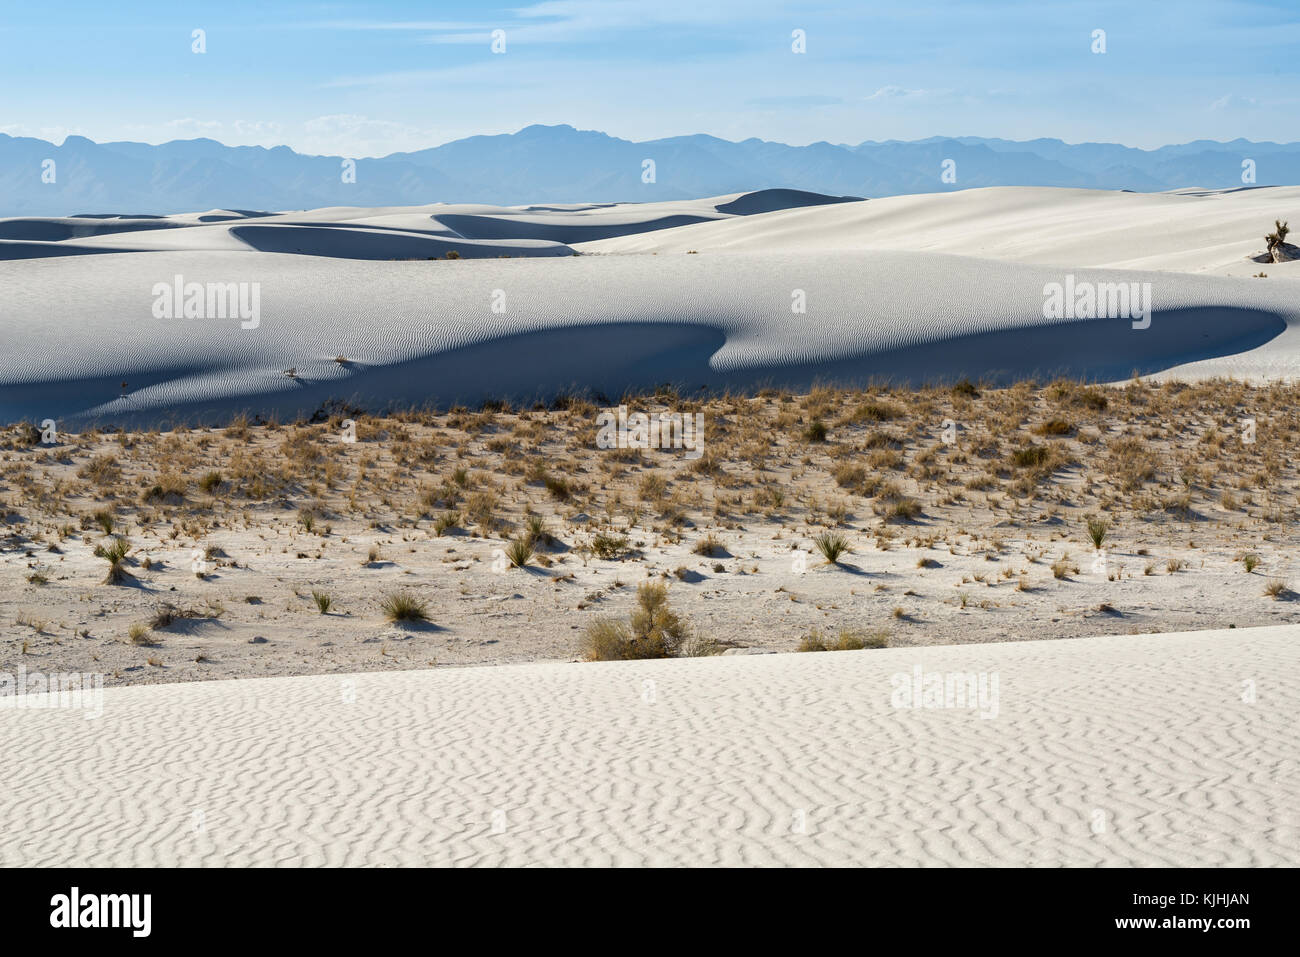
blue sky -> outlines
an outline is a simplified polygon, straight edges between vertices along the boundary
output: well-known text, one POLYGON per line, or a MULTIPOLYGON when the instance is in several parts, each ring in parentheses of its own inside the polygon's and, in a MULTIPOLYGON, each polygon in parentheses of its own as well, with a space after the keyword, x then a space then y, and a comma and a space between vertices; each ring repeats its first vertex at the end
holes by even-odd
POLYGON ((532 123, 566 123, 636 140, 700 132, 737 140, 753 136, 795 144, 968 135, 1108 141, 1149 148, 1198 138, 1300 141, 1300 0, 1074 2, 1070 0, 898 0, 894 2, 780 3, 763 0, 555 0, 532 4, 413 2, 334 3, 250 2, 9 3, 0 8, 0 132, 61 141, 68 134, 152 142, 206 135, 228 144, 287 145, 304 152, 365 156, 426 147, 471 134, 511 132, 532 123), (206 30, 207 53, 191 53, 191 32, 206 30), (1091 52, 1093 30, 1106 30, 1106 54, 1091 52), (806 31, 807 53, 790 51, 794 29, 806 31), (491 53, 491 32, 505 30, 506 53, 491 53))

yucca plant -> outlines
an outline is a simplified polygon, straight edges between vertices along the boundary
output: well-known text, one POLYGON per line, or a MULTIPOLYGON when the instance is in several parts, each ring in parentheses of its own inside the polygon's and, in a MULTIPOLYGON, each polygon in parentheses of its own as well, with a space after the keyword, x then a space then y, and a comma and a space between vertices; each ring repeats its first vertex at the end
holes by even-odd
POLYGON ((506 557, 515 568, 524 568, 534 555, 534 544, 527 535, 509 541, 505 549, 506 557))
POLYGON ((813 540, 816 547, 829 564, 838 564, 840 557, 849 552, 849 542, 841 533, 827 532, 816 536, 813 540))
POLYGON ((1095 517, 1088 517, 1086 521, 1087 533, 1096 550, 1100 550, 1108 530, 1108 522, 1103 519, 1095 517))
POLYGON ((103 559, 109 563, 109 570, 103 584, 117 585, 125 582, 129 577, 124 564, 131 547, 126 538, 112 537, 108 543, 95 546, 94 555, 103 559))

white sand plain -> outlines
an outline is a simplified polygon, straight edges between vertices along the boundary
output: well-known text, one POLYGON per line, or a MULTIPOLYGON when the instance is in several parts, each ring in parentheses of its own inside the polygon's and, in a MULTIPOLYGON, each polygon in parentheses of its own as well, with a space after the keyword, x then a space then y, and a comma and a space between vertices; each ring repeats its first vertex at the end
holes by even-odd
POLYGON ((1058 641, 596 664, 552 664, 184 684, 106 690, 96 720, 73 710, 0 710, 7 784, 0 792, 0 865, 140 866, 149 865, 1024 865, 1033 866, 1288 865, 1300 859, 1300 772, 1295 745, 1295 716, 1300 707, 1300 626, 1157 635, 1109 636, 1058 641), (981 708, 895 708, 892 695, 921 673, 982 675, 988 694, 981 708))

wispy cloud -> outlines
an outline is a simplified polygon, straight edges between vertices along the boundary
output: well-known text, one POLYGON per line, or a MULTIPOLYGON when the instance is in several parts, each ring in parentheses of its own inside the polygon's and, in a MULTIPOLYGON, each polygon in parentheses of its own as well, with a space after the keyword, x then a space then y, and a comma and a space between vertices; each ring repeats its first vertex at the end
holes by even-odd
POLYGON ((884 100, 934 97, 948 95, 952 91, 942 90, 911 89, 896 85, 887 85, 881 87, 864 99, 869 100, 884 100))
POLYGON ((1212 111, 1236 111, 1254 108, 1259 104, 1255 98, 1229 93, 1211 102, 1208 108, 1212 111))

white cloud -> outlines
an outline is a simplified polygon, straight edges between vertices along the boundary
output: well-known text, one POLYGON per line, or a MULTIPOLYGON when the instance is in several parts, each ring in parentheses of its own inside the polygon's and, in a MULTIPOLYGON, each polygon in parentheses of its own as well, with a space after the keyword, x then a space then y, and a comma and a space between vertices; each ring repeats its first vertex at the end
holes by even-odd
POLYGON ((1258 105, 1258 101, 1250 97, 1245 97, 1230 93, 1212 102, 1209 106, 1210 111, 1234 111, 1254 108, 1258 105))
POLYGON ((932 91, 917 89, 910 89, 895 85, 885 85, 864 99, 871 100, 878 100, 922 97, 932 95, 932 91))

